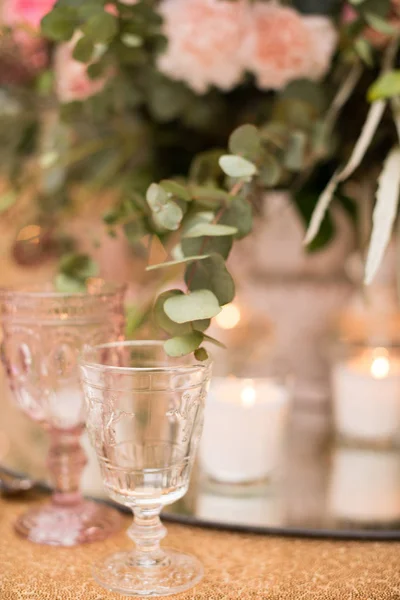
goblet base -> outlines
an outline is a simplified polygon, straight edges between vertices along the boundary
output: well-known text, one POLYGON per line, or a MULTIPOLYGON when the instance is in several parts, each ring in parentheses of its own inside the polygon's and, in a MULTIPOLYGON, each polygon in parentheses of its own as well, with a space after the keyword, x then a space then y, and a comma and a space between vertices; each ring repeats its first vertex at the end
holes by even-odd
POLYGON ((154 597, 161 597, 179 593, 189 589, 196 585, 203 578, 203 568, 201 564, 195 557, 169 549, 163 550, 164 559, 158 566, 142 566, 138 560, 138 554, 134 551, 116 553, 104 559, 93 568, 93 576, 98 583, 108 590, 129 596, 154 597))
POLYGON ((49 503, 20 515, 15 524, 15 529, 19 535, 35 543, 56 546, 63 546, 68 547, 80 544, 102 540, 121 528, 122 522, 121 517, 117 511, 100 503, 88 501, 83 501, 71 506, 61 506, 54 503, 49 503))

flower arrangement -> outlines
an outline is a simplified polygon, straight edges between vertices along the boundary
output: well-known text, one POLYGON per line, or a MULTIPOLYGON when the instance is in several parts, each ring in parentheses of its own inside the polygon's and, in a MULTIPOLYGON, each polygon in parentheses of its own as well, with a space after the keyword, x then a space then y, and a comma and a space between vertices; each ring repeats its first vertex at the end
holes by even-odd
MULTIPOLYGON (((77 185, 114 191, 115 204, 103 215, 111 236, 120 227, 134 247, 147 235, 159 238, 169 256, 166 262, 148 269, 184 268, 184 287, 163 293, 154 304, 155 320, 170 337, 165 343, 169 353, 176 356, 194 351, 200 360, 207 355, 202 342, 214 341, 205 333, 211 320, 234 296, 234 283, 225 263, 234 241, 250 234, 259 189, 288 188, 307 229, 307 249, 313 252, 331 240, 335 228, 329 212, 330 201, 340 202, 353 218, 355 205, 345 193, 344 182, 360 178, 375 165, 384 164, 378 187, 374 229, 366 271, 371 280, 386 246, 397 211, 400 180, 400 153, 398 149, 400 72, 396 69, 400 31, 400 2, 396 0, 162 0, 2 0, 0 14, 3 32, 0 48, 0 112, 3 159, 0 166, 10 186, 0 199, 0 210, 10 211, 25 185, 34 188, 41 221, 51 223, 53 233, 64 217, 77 185)), ((62 257, 56 283, 61 290, 79 290, 98 269, 89 256, 69 252, 62 257)))

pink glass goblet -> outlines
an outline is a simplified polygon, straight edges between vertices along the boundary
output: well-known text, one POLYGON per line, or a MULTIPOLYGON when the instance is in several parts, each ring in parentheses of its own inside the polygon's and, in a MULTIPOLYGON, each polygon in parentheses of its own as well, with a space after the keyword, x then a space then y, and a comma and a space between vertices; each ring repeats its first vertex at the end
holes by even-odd
POLYGON ((122 338, 124 322, 123 311, 124 287, 106 283, 102 280, 94 279, 88 286, 87 292, 70 294, 56 292, 51 284, 26 288, 2 290, 0 294, 3 335, 2 355, 10 385, 17 403, 28 416, 43 426, 50 435, 50 446, 47 462, 54 493, 50 502, 25 513, 18 518, 15 527, 20 535, 34 542, 58 546, 68 546, 103 539, 120 527, 121 519, 117 512, 103 504, 84 500, 80 492, 80 479, 87 460, 80 443, 80 438, 85 426, 86 413, 83 396, 80 388, 77 357, 84 344, 94 344, 122 338))

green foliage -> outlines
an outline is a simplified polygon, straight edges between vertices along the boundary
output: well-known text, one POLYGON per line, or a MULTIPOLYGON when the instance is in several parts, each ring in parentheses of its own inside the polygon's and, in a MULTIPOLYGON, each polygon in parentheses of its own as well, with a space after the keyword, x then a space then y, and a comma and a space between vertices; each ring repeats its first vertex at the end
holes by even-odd
POLYGON ((198 348, 194 351, 194 355, 197 360, 203 362, 207 360, 208 358, 208 354, 206 350, 207 349, 200 347, 202 348, 198 348))
POLYGON ((44 17, 41 22, 41 26, 42 34, 49 39, 55 41, 69 41, 78 25, 78 15, 76 9, 68 6, 56 6, 53 10, 44 17))
POLYGON ((231 135, 229 139, 229 150, 232 154, 236 154, 244 157, 250 160, 257 160, 261 151, 261 139, 257 128, 253 125, 243 125, 235 130, 231 135))
POLYGON ((154 183, 149 188, 146 195, 147 202, 152 211, 153 220, 157 226, 171 231, 179 228, 183 215, 182 210, 178 204, 170 199, 169 195, 162 186, 154 183))
POLYGON ((221 168, 228 176, 236 178, 247 178, 251 177, 256 174, 257 169, 255 165, 251 162, 245 159, 240 156, 230 155, 222 155, 219 160, 219 164, 221 168))
POLYGON ((202 333, 195 331, 189 333, 184 335, 174 337, 166 341, 164 345, 166 353, 173 357, 180 357, 188 354, 196 350, 202 342, 204 337, 202 333))
POLYGON ((205 319, 210 319, 216 316, 221 310, 218 300, 214 294, 209 289, 202 289, 186 294, 175 295, 167 299, 164 303, 164 311, 169 318, 176 323, 187 323, 193 321, 205 319))
POLYGON ((73 58, 78 61, 85 63, 89 62, 91 60, 94 50, 94 44, 92 40, 88 37, 83 36, 83 37, 79 39, 73 51, 73 58))
POLYGON ((91 16, 81 28, 84 34, 94 43, 105 44, 109 43, 117 33, 118 29, 118 22, 116 17, 102 10, 91 16))
POLYGON ((371 86, 368 91, 368 100, 371 102, 381 99, 390 98, 396 96, 400 94, 400 70, 392 70, 380 76, 371 86))
POLYGON ((192 291, 206 289, 210 290, 218 300, 220 307, 232 301, 235 294, 235 288, 233 280, 225 265, 224 259, 218 254, 213 254, 205 259, 191 264, 186 268, 185 279, 188 289, 192 291))
POLYGON ((73 293, 85 291, 86 287, 85 283, 88 278, 97 276, 99 271, 97 263, 92 258, 85 254, 77 253, 68 253, 63 256, 60 262, 59 268, 59 272, 55 279, 55 286, 58 291, 66 293, 73 293))

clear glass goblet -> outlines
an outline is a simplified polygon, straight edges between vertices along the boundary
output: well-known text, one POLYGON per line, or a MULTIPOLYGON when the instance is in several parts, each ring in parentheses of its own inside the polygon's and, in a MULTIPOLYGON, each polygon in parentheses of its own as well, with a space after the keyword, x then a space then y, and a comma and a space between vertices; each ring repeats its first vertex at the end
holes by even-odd
POLYGON ((84 500, 79 490, 82 472, 87 460, 79 440, 84 429, 86 416, 85 404, 79 381, 78 354, 85 343, 97 344, 122 337, 124 323, 123 308, 124 287, 107 284, 102 280, 94 279, 89 282, 87 293, 66 294, 56 292, 51 284, 0 291, 1 319, 3 330, 2 356, 11 389, 20 408, 49 432, 50 446, 47 462, 54 491, 51 502, 29 511, 19 517, 15 525, 17 532, 33 542, 61 546, 67 546, 102 539, 120 527, 121 521, 118 512, 103 504, 84 500))
POLYGON ((184 496, 187 490, 191 471, 202 429, 204 405, 211 373, 211 361, 199 362, 192 357, 170 358, 164 351, 162 341, 137 341, 107 344, 83 350, 80 363, 83 387, 88 407, 87 425, 90 439, 98 457, 105 487, 112 500, 131 508, 134 514, 133 524, 128 530, 128 536, 136 543, 134 550, 111 555, 94 567, 94 577, 104 588, 127 595, 150 596, 164 596, 181 592, 192 587, 201 579, 203 572, 202 566, 196 558, 173 550, 161 549, 160 543, 167 533, 159 518, 162 508, 184 496))

